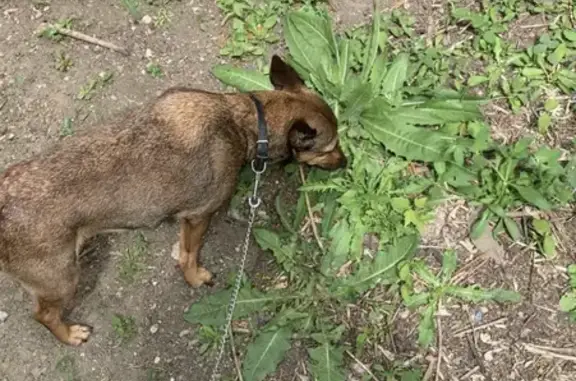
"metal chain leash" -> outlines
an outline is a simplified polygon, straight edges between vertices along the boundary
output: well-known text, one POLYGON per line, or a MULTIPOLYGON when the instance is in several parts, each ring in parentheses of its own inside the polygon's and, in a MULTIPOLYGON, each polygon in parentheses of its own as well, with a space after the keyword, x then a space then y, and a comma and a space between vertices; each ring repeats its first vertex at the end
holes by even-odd
POLYGON ((227 308, 227 312, 224 326, 222 328, 222 335, 219 345, 219 349, 212 372, 210 379, 212 381, 217 381, 221 376, 218 372, 223 356, 229 332, 229 328, 232 320, 235 307, 242 282, 249 247, 250 239, 257 209, 261 203, 261 199, 258 195, 258 189, 261 175, 266 169, 266 164, 259 170, 255 168, 254 162, 252 162, 252 169, 255 175, 255 181, 252 195, 247 199, 250 207, 250 214, 246 233, 243 245, 243 251, 239 270, 236 277, 234 286, 230 300, 227 308))

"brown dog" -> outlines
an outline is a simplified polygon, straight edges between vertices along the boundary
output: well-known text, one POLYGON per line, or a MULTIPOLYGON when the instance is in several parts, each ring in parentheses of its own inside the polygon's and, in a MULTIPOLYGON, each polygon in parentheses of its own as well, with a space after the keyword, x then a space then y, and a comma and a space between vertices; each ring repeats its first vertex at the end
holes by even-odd
MULTIPOLYGON (((0 269, 18 279, 36 300, 35 318, 49 329, 61 342, 76 346, 87 340, 91 329, 83 324, 67 325, 62 320, 62 309, 74 296, 80 274, 77 258, 84 242, 100 232, 156 226, 168 217, 176 217, 180 220, 179 264, 188 283, 195 288, 211 281, 211 273, 198 265, 198 253, 211 217, 233 194, 241 167, 254 158, 257 138, 257 114, 255 104, 248 94, 235 93, 219 94, 183 88, 172 88, 143 108, 132 111, 118 121, 63 140, 55 149, 39 158, 13 165, 4 172, 0 185, 0 269)), ((307 89, 295 71, 275 55, 271 62, 270 79, 276 90, 252 93, 263 104, 268 130, 270 161, 289 159, 293 152, 298 161, 328 169, 341 168, 346 162, 337 138, 337 121, 329 106, 317 95, 307 89)))

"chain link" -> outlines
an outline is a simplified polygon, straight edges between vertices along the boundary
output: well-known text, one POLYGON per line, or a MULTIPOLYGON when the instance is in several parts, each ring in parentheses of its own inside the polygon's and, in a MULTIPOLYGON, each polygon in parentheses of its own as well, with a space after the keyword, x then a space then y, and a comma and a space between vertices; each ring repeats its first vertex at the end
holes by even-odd
POLYGON ((220 374, 218 372, 224 353, 229 332, 229 328, 232 320, 235 307, 238 296, 241 286, 249 247, 250 239, 257 209, 261 205, 261 200, 258 194, 258 188, 261 174, 265 171, 258 171, 254 170, 255 176, 254 186, 252 195, 247 199, 250 207, 250 214, 246 233, 243 245, 243 252, 239 270, 235 280, 235 282, 230 301, 228 305, 225 323, 222 328, 221 339, 219 345, 219 349, 212 372, 210 379, 210 381, 216 381, 220 378, 220 374))

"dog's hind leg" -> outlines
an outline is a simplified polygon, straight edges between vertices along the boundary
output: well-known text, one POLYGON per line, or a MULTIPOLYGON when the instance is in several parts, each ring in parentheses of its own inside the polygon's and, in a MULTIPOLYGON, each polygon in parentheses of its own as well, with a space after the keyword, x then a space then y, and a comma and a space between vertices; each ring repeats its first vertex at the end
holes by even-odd
POLYGON ((188 284, 194 287, 198 287, 204 284, 212 286, 212 274, 204 268, 198 265, 199 259, 199 252, 202 245, 203 237, 210 223, 210 216, 208 217, 193 221, 183 217, 180 222, 179 263, 181 269, 188 284))

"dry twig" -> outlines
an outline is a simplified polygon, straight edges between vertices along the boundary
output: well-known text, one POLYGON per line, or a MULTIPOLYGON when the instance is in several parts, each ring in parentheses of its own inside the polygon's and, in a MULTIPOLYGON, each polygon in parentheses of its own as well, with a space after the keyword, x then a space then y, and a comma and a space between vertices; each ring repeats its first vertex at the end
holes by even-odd
MULTIPOLYGON (((313 233, 319 247, 324 252, 324 247, 321 241, 314 218, 310 201, 308 194, 305 191, 304 195, 310 221, 313 233)), ((299 171, 302 184, 305 185, 306 181, 303 167, 301 164, 299 167, 299 171)))
POLYGON ((540 355, 546 358, 558 359, 572 362, 576 364, 576 356, 568 355, 560 353, 558 352, 565 352, 566 350, 565 348, 561 348, 541 347, 528 343, 524 343, 524 349, 529 352, 533 354, 540 355))
POLYGON ((374 381, 379 381, 379 379, 372 373, 370 369, 357 358, 350 352, 347 350, 344 352, 350 357, 363 369, 371 376, 374 381))
POLYGON ((239 381, 243 381, 243 377, 242 375, 240 363, 237 357, 236 352, 233 333, 231 327, 229 327, 230 344, 231 346, 232 353, 237 374, 239 381))
POLYGON ((122 47, 116 45, 107 41, 102 40, 71 29, 61 27, 57 25, 49 24, 45 27, 54 29, 58 33, 69 37, 87 42, 96 45, 115 51, 124 55, 129 55, 129 51, 122 47))
POLYGON ((454 337, 461 337, 469 333, 474 332, 491 327, 498 324, 506 322, 508 318, 507 317, 503 317, 486 323, 481 325, 476 326, 472 328, 463 329, 458 331, 454 333, 454 337))

